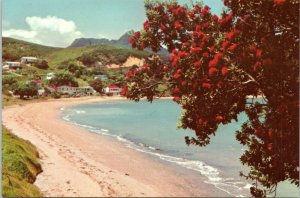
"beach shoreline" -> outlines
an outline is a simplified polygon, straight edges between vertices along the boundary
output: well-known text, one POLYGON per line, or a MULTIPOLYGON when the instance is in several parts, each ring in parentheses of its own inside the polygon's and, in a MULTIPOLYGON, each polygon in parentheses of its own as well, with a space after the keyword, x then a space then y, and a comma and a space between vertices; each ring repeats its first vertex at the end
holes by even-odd
POLYGON ((37 178, 35 183, 41 190, 45 196, 143 196, 229 196, 210 185, 205 183, 195 184, 169 167, 157 162, 149 157, 132 149, 126 147, 120 143, 102 135, 95 134, 65 121, 60 116, 61 109, 73 105, 100 102, 106 102, 120 100, 125 100, 125 98, 117 97, 86 97, 82 98, 69 98, 7 107, 3 109, 2 115, 3 119, 3 124, 10 129, 16 135, 33 143, 39 149, 43 171, 37 178))

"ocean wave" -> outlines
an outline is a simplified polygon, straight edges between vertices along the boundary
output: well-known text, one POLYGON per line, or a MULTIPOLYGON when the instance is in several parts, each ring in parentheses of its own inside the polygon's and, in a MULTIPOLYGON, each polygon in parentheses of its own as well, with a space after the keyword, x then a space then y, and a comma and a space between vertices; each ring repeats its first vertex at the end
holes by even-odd
POLYGON ((76 114, 82 114, 86 113, 86 111, 80 110, 75 110, 76 114))
POLYGON ((205 176, 208 180, 203 182, 214 185, 217 188, 227 193, 232 196, 239 197, 245 197, 241 193, 242 190, 248 189, 251 185, 239 180, 232 178, 222 178, 220 175, 220 171, 216 168, 209 165, 201 161, 195 160, 190 160, 179 157, 176 157, 160 153, 161 149, 141 143, 137 143, 125 138, 120 135, 111 134, 108 129, 98 129, 94 127, 82 124, 80 124, 70 120, 68 116, 65 116, 64 119, 70 122, 75 125, 88 129, 91 132, 112 137, 123 143, 128 147, 137 151, 145 153, 159 158, 162 160, 177 164, 178 165, 185 168, 199 172, 201 175, 205 176))

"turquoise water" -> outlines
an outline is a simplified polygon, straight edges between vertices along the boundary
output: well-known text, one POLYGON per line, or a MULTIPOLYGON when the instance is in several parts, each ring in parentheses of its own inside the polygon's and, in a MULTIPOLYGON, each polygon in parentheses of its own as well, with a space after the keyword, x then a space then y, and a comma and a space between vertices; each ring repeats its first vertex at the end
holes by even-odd
MULTIPOLYGON (((246 171, 246 167, 242 166, 239 160, 244 148, 235 139, 235 131, 239 129, 241 125, 246 119, 246 115, 242 113, 238 117, 238 121, 225 126, 221 125, 217 131, 216 136, 212 137, 210 144, 206 147, 190 146, 186 145, 184 139, 185 135, 194 136, 194 131, 178 129, 176 127, 181 111, 178 105, 169 100, 156 100, 152 104, 145 101, 135 102, 125 100, 123 101, 115 101, 103 103, 83 104, 64 109, 62 114, 64 119, 87 129, 92 132, 114 137, 129 147, 136 150, 161 159, 161 160, 173 163, 182 168, 195 171, 195 173, 205 177, 205 182, 213 185, 231 196, 249 196, 249 184, 244 179, 238 176, 240 171, 246 171)), ((280 188, 279 196, 298 196, 299 192, 297 188, 286 183, 280 188)))

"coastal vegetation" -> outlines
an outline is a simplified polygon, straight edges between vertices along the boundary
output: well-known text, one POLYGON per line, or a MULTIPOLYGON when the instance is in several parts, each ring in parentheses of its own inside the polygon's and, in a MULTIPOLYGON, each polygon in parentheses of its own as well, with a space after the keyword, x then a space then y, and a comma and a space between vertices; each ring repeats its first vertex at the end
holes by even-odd
POLYGON ((41 166, 39 162, 37 149, 29 142, 19 138, 11 133, 9 130, 2 125, 2 196, 7 197, 30 197, 37 196, 41 197, 42 195, 38 188, 32 183, 35 181, 37 175, 42 171, 41 166))
POLYGON ((253 1, 225 0, 224 3, 227 7, 220 17, 212 14, 209 7, 198 3, 182 6, 175 1, 164 2, 156 1, 146 1, 147 19, 144 24, 144 30, 135 32, 130 42, 134 48, 141 49, 150 48, 156 53, 162 45, 166 46, 170 52, 169 61, 163 61, 157 56, 149 57, 141 69, 133 68, 126 75, 127 84, 122 91, 130 99, 138 101, 144 96, 151 102, 155 96, 163 95, 167 90, 172 92, 174 102, 182 106, 182 115, 180 121, 180 128, 195 130, 195 136, 185 138, 186 143, 202 146, 209 144, 219 125, 225 125, 237 119, 240 112, 245 112, 249 119, 241 125, 241 129, 236 132, 236 138, 246 149, 239 160, 250 168, 248 173, 240 173, 244 177, 252 181, 251 194, 256 197, 276 196, 276 189, 278 184, 283 181, 289 181, 299 187, 299 33, 299 17, 298 13, 299 1, 295 0, 253 1), (166 85, 165 90, 158 89, 161 84, 166 85), (250 100, 249 95, 254 96, 250 100))

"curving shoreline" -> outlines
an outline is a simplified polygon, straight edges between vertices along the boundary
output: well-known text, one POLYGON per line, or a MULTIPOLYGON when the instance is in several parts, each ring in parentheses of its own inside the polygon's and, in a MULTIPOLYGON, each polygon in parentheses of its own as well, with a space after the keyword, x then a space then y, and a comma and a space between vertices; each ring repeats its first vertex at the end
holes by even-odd
POLYGON ((40 153, 43 171, 37 178, 35 183, 41 190, 45 196, 158 196, 226 196, 223 192, 216 189, 211 185, 203 183, 199 186, 188 179, 183 177, 172 168, 156 162, 152 159, 125 146, 118 142, 106 137, 88 132, 61 119, 60 118, 60 108, 77 104, 125 99, 118 97, 86 97, 84 98, 79 98, 52 100, 44 102, 8 107, 3 110, 3 124, 12 130, 12 132, 22 138, 30 141, 38 148, 40 153))

